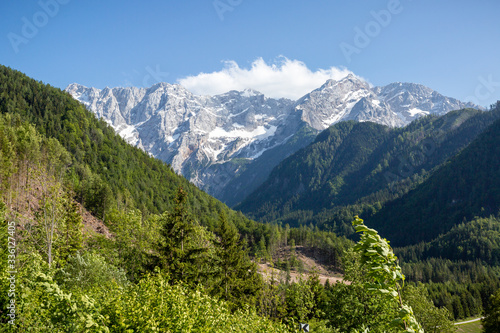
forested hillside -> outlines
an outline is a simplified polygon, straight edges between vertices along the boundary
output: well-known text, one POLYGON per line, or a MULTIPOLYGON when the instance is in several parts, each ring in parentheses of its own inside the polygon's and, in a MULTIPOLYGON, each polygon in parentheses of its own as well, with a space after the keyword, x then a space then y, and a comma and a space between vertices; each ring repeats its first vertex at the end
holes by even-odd
MULTIPOLYGON (((459 223, 471 220, 475 216, 487 217, 498 214, 500 206, 500 121, 497 120, 482 133, 466 148, 438 169, 425 181, 407 194, 388 204, 370 219, 370 224, 381 230, 382 234, 389 238, 394 239, 394 244, 401 245, 407 245, 416 243, 420 241, 429 241, 441 234, 446 232, 459 223)), ((496 109, 500 109, 500 102, 496 109)))
MULTIPOLYGON (((0 115, 0 220, 3 231, 0 236, 1 248, 1 331, 66 332, 102 332, 129 329, 143 331, 191 329, 197 331, 225 331, 229 328, 245 333, 251 327, 260 330, 282 332, 289 331, 284 325, 258 317, 255 308, 245 310, 243 305, 255 302, 262 283, 242 241, 232 223, 228 221, 223 208, 217 212, 217 235, 199 224, 206 217, 194 215, 196 211, 187 202, 188 195, 182 187, 172 188, 176 183, 163 186, 173 192, 172 209, 159 214, 141 211, 114 198, 114 193, 109 191, 104 198, 113 204, 102 205, 99 188, 94 184, 85 184, 89 179, 75 179, 74 168, 79 166, 78 159, 55 138, 47 137, 20 112, 5 112, 0 115), (93 212, 103 219, 111 234, 98 234, 82 222, 83 210, 78 204, 82 197, 79 186, 83 182, 83 204, 90 209, 102 208, 93 212), (224 274, 224 267, 231 270, 231 274, 224 274), (210 290, 199 291, 210 284, 210 290)), ((45 89, 53 90, 56 94, 52 102, 57 103, 66 98, 66 94, 38 83, 32 95, 43 95, 45 89)), ((137 172, 141 174, 156 173, 143 164, 137 172)), ((98 184, 111 188, 106 180, 101 179, 98 184)), ((91 180, 101 175, 90 173, 86 175, 91 180)), ((171 173, 170 178, 183 182, 177 175, 171 173)), ((137 150, 123 143, 123 149, 137 150)), ((89 155, 91 151, 85 150, 83 155, 89 155)), ((95 120, 92 115, 86 120, 95 120)))
POLYGON ((16 71, 1 66, 0 89, 0 179, 1 183, 0 218, 2 229, 1 279, 2 329, 40 332, 121 331, 228 331, 249 331, 278 332, 287 331, 298 321, 316 318, 318 327, 327 327, 319 309, 324 290, 315 278, 292 284, 281 282, 266 285, 257 273, 252 257, 271 259, 275 251, 288 243, 311 247, 340 269, 340 255, 353 243, 332 233, 305 228, 293 229, 256 223, 233 211, 194 187, 173 172, 169 166, 128 145, 106 125, 63 92, 31 79, 16 71), (80 203, 101 220, 95 229, 83 223, 80 203), (9 326, 7 311, 15 315, 16 326, 9 326), (15 304, 11 310, 7 304, 15 304))
POLYGON ((191 203, 190 207, 195 215, 204 217, 204 223, 213 223, 217 218, 217 211, 221 209, 229 212, 222 204, 198 190, 183 178, 176 175, 170 166, 149 156, 138 148, 132 148, 122 139, 104 122, 99 120, 69 95, 57 89, 43 84, 27 77, 21 73, 2 66, 0 70, 0 112, 19 115, 21 120, 34 124, 39 132, 49 138, 56 138, 71 154, 72 158, 68 178, 83 204, 99 217, 103 217, 109 207, 120 207, 137 208, 146 214, 162 212, 171 208, 176 188, 181 186, 186 190, 191 203))
POLYGON ((358 214, 364 217, 369 225, 381 230, 382 235, 398 246, 414 245, 396 248, 396 253, 401 256, 403 270, 411 282, 425 284, 431 298, 437 305, 446 307, 455 318, 478 314, 485 307, 492 292, 499 287, 498 255, 500 240, 498 232, 498 190, 500 186, 496 181, 499 175, 498 153, 498 122, 500 107, 498 103, 490 111, 462 110, 451 112, 441 117, 427 117, 420 119, 401 129, 389 129, 379 125, 363 123, 339 123, 320 134, 314 143, 291 156, 274 169, 269 179, 246 201, 238 207, 252 217, 273 223, 290 223, 291 226, 309 224, 355 238, 349 222, 358 214))
POLYGON ((26 122, 34 125, 38 132, 48 138, 56 139, 70 154, 64 176, 65 183, 75 194, 75 198, 96 216, 104 219, 107 212, 113 208, 120 209, 139 209, 144 216, 160 213, 173 208, 177 188, 182 187, 186 193, 188 204, 187 208, 196 220, 213 231, 217 227, 220 210, 224 212, 230 221, 246 234, 250 242, 255 238, 259 239, 264 232, 263 226, 251 221, 242 215, 230 210, 222 203, 199 190, 184 178, 176 174, 169 165, 149 156, 143 151, 128 144, 104 122, 98 119, 67 93, 34 80, 15 70, 0 65, 0 113, 16 116, 17 122, 26 122))
MULTIPOLYGON (((488 297, 498 286, 496 269, 476 263, 478 273, 454 282, 448 273, 439 287, 410 284, 403 288, 401 268, 388 243, 356 217, 353 226, 362 236, 356 246, 348 239, 313 226, 292 227, 279 224, 263 224, 250 220, 202 192, 174 173, 169 166, 128 145, 106 125, 61 91, 31 79, 16 71, 1 66, 0 89, 0 223, 2 229, 0 261, 0 330, 8 332, 28 331, 37 332, 249 332, 295 332, 298 322, 309 322, 314 332, 404 331, 412 332, 439 327, 444 332, 452 332, 451 318, 478 314, 486 306, 488 297), (322 285, 314 269, 293 283, 290 278, 291 270, 300 277, 304 270, 303 264, 296 258, 296 245, 315 254, 349 281, 322 285), (257 270, 258 262, 283 270, 279 275, 270 274, 265 281, 257 270), (476 302, 462 301, 458 293, 465 288, 476 302), (453 302, 441 301, 446 293, 452 295, 453 302), (287 250, 290 256, 283 258, 276 254, 287 250)), ((403 256, 416 260, 405 264, 411 281, 431 282, 420 277, 427 250, 440 251, 448 236, 444 235, 443 241, 418 248, 397 249, 403 256)), ((379 125, 346 123, 342 127, 345 142, 377 142, 369 133, 379 131, 384 138, 391 133, 379 125)), ((495 263, 497 258, 494 235, 478 250, 491 249, 488 263, 495 263)), ((468 260, 461 266, 455 262, 441 265, 450 271, 471 272, 468 260)), ((480 224, 492 232, 496 230, 496 223, 479 220, 480 224)), ((452 232, 467 233, 468 227, 462 226, 452 232)), ((352 156, 364 162, 363 154, 352 156)))
POLYGON ((286 159, 275 168, 266 182, 242 203, 235 208, 260 221, 288 223, 293 226, 313 224, 345 234, 353 233, 347 225, 357 213, 367 217, 381 209, 384 204, 402 195, 427 178, 431 172, 470 143, 480 133, 488 126, 500 117, 500 110, 497 108, 487 112, 469 109, 451 112, 441 117, 432 116, 419 119, 400 129, 394 129, 371 123, 342 122, 331 127, 320 134, 312 144, 286 159))

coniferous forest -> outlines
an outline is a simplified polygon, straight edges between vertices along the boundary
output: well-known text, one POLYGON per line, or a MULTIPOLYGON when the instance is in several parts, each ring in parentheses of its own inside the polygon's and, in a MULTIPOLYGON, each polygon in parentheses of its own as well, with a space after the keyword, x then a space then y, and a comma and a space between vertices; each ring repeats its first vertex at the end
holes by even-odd
POLYGON ((500 168, 499 164, 500 102, 489 111, 459 110, 440 116, 424 117, 399 130, 371 123, 341 122, 320 133, 313 143, 280 163, 261 187, 233 210, 189 183, 167 164, 126 143, 114 130, 66 93, 9 68, 0 66, 0 231, 1 253, 0 332, 297 332, 300 323, 309 323, 312 332, 455 332, 453 320, 484 315, 485 332, 498 332, 500 304, 500 168), (337 282, 323 282, 318 271, 304 267, 304 252, 316 258, 337 275, 337 282), (273 188, 274 184, 291 184, 287 187, 273 188), (402 166, 401 155, 409 164, 402 166))

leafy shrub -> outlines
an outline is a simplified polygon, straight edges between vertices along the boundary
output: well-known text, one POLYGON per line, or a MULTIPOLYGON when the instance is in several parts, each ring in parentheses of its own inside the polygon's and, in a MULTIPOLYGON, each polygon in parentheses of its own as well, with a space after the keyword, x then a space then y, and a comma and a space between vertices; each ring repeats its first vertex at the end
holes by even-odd
POLYGON ((248 309, 231 313, 227 303, 204 294, 201 290, 191 290, 181 285, 169 285, 168 277, 161 273, 154 275, 148 275, 136 285, 132 286, 128 292, 116 295, 114 299, 110 300, 104 312, 109 319, 109 326, 112 331, 123 332, 251 332, 288 332, 287 326, 259 317, 255 312, 248 309))
POLYGON ((116 285, 124 287, 128 284, 125 271, 107 263, 104 257, 95 253, 85 252, 82 254, 78 253, 69 257, 66 266, 62 269, 58 271, 57 280, 68 289, 72 290, 76 289, 87 290, 95 288, 100 289, 104 288, 107 289, 114 287, 116 285))

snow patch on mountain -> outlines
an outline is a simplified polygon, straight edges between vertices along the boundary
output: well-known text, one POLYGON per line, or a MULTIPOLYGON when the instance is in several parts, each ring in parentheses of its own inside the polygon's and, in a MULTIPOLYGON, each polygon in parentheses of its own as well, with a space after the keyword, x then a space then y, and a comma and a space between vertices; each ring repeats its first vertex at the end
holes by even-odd
POLYGON ((319 132, 337 122, 347 120, 370 121, 394 127, 403 126, 419 117, 430 114, 440 115, 452 110, 477 106, 446 97, 424 86, 411 83, 393 83, 383 87, 373 87, 355 75, 349 75, 341 80, 328 80, 323 85, 296 101, 269 98, 254 90, 233 91, 213 96, 201 96, 193 94, 179 84, 158 83, 148 88, 108 88, 102 89, 90 88, 77 84, 71 84, 66 89, 73 97, 111 125, 117 133, 130 143, 171 164, 175 171, 184 175, 198 186, 212 194, 219 193, 224 186, 240 172, 239 163, 231 164, 236 158, 250 161, 262 157, 264 152, 286 143, 303 123, 319 132))

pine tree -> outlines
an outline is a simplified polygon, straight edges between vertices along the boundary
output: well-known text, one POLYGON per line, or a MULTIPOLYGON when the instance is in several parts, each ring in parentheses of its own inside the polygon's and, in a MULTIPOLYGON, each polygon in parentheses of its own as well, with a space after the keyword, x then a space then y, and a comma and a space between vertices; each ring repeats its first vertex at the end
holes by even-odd
POLYGON ((216 264, 219 268, 219 273, 215 280, 211 293, 231 303, 234 309, 240 307, 244 304, 252 304, 262 285, 262 280, 256 269, 256 264, 252 263, 248 257, 245 247, 245 243, 239 240, 239 236, 235 228, 228 221, 224 213, 221 211, 219 221, 218 240, 216 240, 216 264))
POLYGON ((69 198, 65 198, 63 202, 63 222, 60 227, 59 231, 60 235, 58 247, 59 255, 62 261, 66 261, 69 256, 72 255, 83 247, 83 224, 82 217, 79 212, 79 209, 76 203, 69 198))
POLYGON ((160 265, 167 270, 173 281, 181 281, 188 282, 198 280, 196 275, 203 274, 196 269, 196 262, 201 254, 206 249, 198 247, 190 241, 191 237, 195 231, 194 222, 187 212, 186 205, 186 192, 180 187, 176 193, 175 206, 173 212, 167 212, 162 215, 163 227, 160 232, 162 238, 158 248, 160 265))
POLYGON ((485 333, 500 333, 500 289, 490 296, 490 304, 486 307, 484 319, 482 320, 483 328, 485 333))
POLYGON ((267 250, 266 245, 265 237, 261 237, 258 244, 258 249, 256 255, 256 256, 259 260, 264 259, 264 260, 268 260, 269 255, 267 250))

